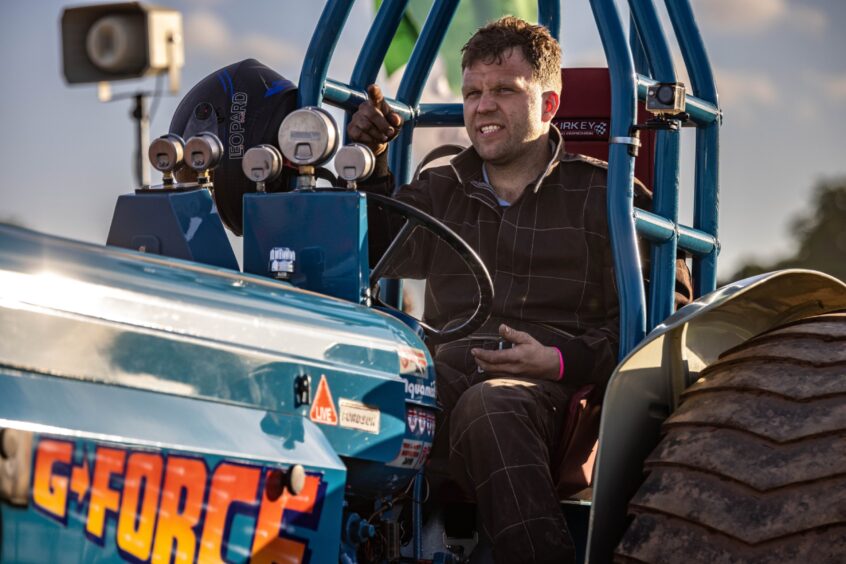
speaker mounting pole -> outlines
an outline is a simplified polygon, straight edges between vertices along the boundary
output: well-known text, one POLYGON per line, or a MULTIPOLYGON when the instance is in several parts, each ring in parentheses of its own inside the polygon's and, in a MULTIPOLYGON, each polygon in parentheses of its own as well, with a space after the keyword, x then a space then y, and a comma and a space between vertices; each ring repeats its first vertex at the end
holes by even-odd
POLYGON ((150 124, 150 118, 147 105, 148 94, 141 92, 134 94, 135 106, 130 114, 135 123, 136 133, 135 170, 137 183, 142 187, 149 186, 151 182, 150 170, 147 161, 145 153, 146 149, 150 144, 150 136, 149 132, 150 124))

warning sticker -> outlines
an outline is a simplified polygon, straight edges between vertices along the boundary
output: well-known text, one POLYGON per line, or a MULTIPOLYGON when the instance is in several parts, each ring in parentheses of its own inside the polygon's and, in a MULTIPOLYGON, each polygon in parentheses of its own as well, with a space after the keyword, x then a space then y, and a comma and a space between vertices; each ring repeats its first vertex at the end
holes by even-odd
POLYGON ((316 423, 331 425, 338 425, 338 419, 331 393, 325 375, 321 375, 321 377, 315 397, 309 414, 309 418, 316 423))
POLYGON ((428 363, 425 352, 419 349, 402 346, 398 348, 398 353, 400 364, 400 374, 407 375, 425 376, 427 372, 428 363))
POLYGON ((433 440, 435 425, 435 418, 434 414, 427 410, 412 408, 407 408, 407 415, 406 419, 408 431, 412 434, 418 437, 429 441, 433 440))
POLYGON ((342 427, 360 430, 375 434, 379 434, 380 424, 380 412, 378 408, 371 407, 356 401, 343 398, 339 398, 339 406, 340 420, 339 425, 342 427))
POLYGON ((418 469, 421 468, 427 459, 431 448, 431 443, 427 442, 405 439, 403 442, 399 455, 392 461, 386 465, 393 467, 418 469))

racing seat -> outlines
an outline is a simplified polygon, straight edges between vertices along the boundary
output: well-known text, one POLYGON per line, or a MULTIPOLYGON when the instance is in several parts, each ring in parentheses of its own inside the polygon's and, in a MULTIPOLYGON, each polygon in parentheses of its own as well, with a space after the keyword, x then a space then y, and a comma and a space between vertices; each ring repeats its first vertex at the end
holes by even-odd
MULTIPOLYGON (((611 89, 609 71, 605 68, 571 68, 562 70, 563 87, 560 107, 552 123, 561 131, 565 151, 587 155, 604 161, 608 160, 611 104, 611 89)), ((585 496, 581 493, 591 487, 595 456, 597 451, 602 395, 604 391, 589 385, 581 388, 571 398, 554 468, 553 476, 560 499, 585 496)), ((643 130, 641 134, 641 146, 635 162, 635 175, 650 191, 653 185, 655 140, 653 130, 643 130)), ((644 123, 649 117, 643 104, 638 103, 638 123, 644 123)))
MULTIPOLYGON (((571 68, 562 70, 562 89, 561 102, 553 122, 562 134, 565 151, 590 156, 604 161, 608 161, 611 105, 611 93, 610 76, 607 68, 571 68)), ((642 145, 635 161, 635 175, 648 189, 652 190, 654 171, 655 136, 654 130, 641 130, 640 135, 642 145)), ((641 101, 638 105, 637 123, 645 123, 650 117, 641 101)))

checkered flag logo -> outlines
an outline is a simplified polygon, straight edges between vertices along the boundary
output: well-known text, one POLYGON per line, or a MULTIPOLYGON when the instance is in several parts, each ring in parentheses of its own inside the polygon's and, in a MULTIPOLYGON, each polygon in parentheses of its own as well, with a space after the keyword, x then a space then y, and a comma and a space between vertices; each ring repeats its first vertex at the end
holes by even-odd
POLYGON ((607 131, 607 124, 604 122, 600 122, 594 125, 594 133, 599 136, 603 136, 606 135, 607 131))

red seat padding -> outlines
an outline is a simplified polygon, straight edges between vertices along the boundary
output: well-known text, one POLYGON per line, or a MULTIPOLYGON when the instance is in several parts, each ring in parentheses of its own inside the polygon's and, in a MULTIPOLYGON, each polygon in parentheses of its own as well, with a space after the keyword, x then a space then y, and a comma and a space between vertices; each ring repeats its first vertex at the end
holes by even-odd
POLYGON ((593 470, 598 443, 597 439, 599 430, 601 411, 601 394, 596 391, 594 385, 588 385, 577 390, 571 398, 557 451, 557 458, 553 460, 553 478, 559 498, 566 499, 584 490, 592 485, 593 470))
MULTIPOLYGON (((565 143, 564 147, 567 152, 583 154, 606 161, 608 160, 608 142, 610 130, 611 100, 610 76, 607 68, 571 68, 562 70, 562 80, 563 84, 560 107, 552 123, 561 131, 565 143)), ((635 176, 651 190, 653 186, 654 164, 654 132, 650 130, 641 131, 641 147, 635 165, 635 176)), ((643 104, 638 103, 638 123, 644 123, 649 117, 643 104)))

